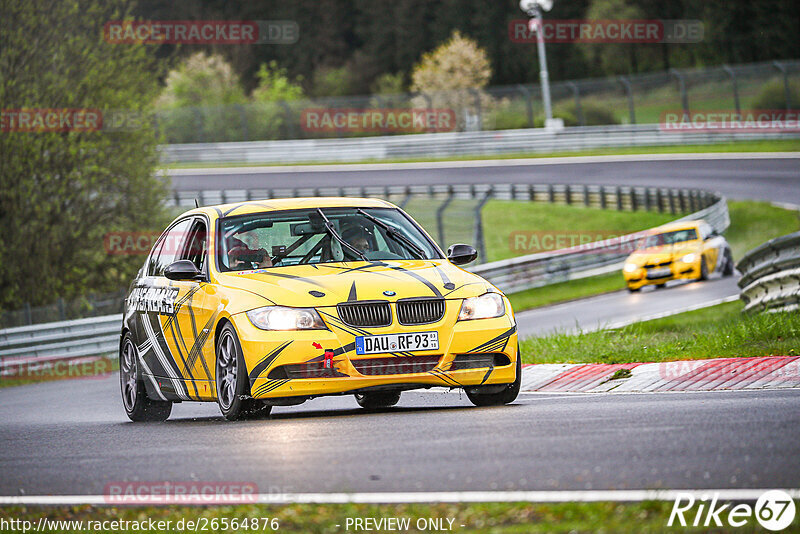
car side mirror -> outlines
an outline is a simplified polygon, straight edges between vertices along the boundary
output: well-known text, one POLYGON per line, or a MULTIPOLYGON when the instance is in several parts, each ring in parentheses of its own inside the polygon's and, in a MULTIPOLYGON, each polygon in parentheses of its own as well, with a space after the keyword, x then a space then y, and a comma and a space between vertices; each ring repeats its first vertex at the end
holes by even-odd
POLYGON ((203 275, 197 268, 193 262, 184 259, 176 261, 165 268, 164 275, 168 279, 177 281, 186 280, 195 280, 202 279, 203 275))
POLYGON ((473 261, 477 258, 477 250, 472 246, 465 244, 454 244, 449 247, 447 251, 447 259, 455 265, 462 265, 467 264, 473 261))

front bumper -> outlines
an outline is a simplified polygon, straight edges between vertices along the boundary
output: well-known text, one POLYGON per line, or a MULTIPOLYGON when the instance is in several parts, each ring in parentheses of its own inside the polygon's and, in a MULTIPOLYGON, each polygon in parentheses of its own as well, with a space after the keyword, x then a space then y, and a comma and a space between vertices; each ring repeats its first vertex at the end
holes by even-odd
POLYGON ((648 269, 641 267, 635 271, 631 272, 623 271, 623 276, 628 287, 632 289, 637 289, 647 285, 662 285, 671 280, 695 280, 699 278, 701 273, 701 269, 700 260, 690 263, 685 263, 681 261, 675 261, 661 268, 669 270, 663 274, 653 273, 653 269, 648 269))
POLYGON ((458 387, 511 383, 516 379, 517 339, 516 327, 510 305, 506 299, 507 314, 498 318, 456 322, 461 300, 447 301, 445 316, 439 322, 414 326, 405 326, 395 323, 386 327, 364 329, 371 335, 397 333, 437 331, 439 339, 439 350, 363 355, 355 354, 355 330, 327 315, 336 309, 320 308, 329 330, 278 332, 261 330, 252 325, 244 313, 233 316, 234 325, 239 336, 250 381, 251 394, 255 398, 265 398, 332 395, 390 386, 406 389, 435 386, 458 387), (429 363, 422 367, 408 365, 409 372, 386 371, 394 374, 383 374, 381 364, 365 372, 366 360, 378 358, 394 362, 412 363, 417 355, 429 363), (312 367, 318 370, 325 360, 325 352, 333 353, 326 375, 313 378, 297 378, 295 374, 287 374, 282 370, 312 367), (460 362, 473 358, 487 360, 489 353, 500 363, 466 369, 460 362))

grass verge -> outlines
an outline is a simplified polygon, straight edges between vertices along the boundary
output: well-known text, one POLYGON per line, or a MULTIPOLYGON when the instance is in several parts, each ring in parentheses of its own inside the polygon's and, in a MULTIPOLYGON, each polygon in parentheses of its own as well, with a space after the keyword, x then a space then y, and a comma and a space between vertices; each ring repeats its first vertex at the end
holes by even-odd
POLYGON ((608 274, 557 283, 507 295, 515 312, 592 296, 624 289, 625 285, 621 273, 614 272, 608 274))
POLYGON ((736 301, 659 319, 633 324, 622 328, 572 335, 561 333, 525 339, 520 343, 525 363, 607 363, 656 362, 727 357, 746 357, 780 355, 798 355, 800 350, 800 314, 790 312, 782 313, 747 315, 741 313, 743 303, 736 301))
POLYGON ((483 218, 486 250, 490 262, 528 254, 547 252, 640 231, 667 223, 682 216, 651 211, 638 211, 634 212, 570 205, 497 200, 488 202, 483 210, 483 218))
MULTIPOLYGON (((673 502, 650 501, 639 503, 570 503, 548 504, 520 503, 360 505, 352 504, 324 505, 287 505, 283 506, 251 505, 208 507, 13 507, 0 509, 0 518, 31 520, 34 528, 42 516, 52 520, 99 521, 120 519, 131 521, 171 521, 172 528, 159 529, 160 532, 186 532, 190 529, 178 530, 175 526, 181 519, 197 521, 204 517, 209 528, 213 519, 241 520, 245 518, 276 518, 279 525, 277 532, 328 533, 354 531, 352 524, 346 529, 348 518, 391 518, 408 519, 410 528, 399 530, 403 532, 421 532, 438 531, 434 528, 423 529, 417 528, 417 521, 427 519, 443 519, 446 528, 448 519, 452 519, 452 532, 476 534, 481 533, 542 533, 595 532, 641 533, 665 531, 673 502)), ((242 532, 274 532, 260 529, 238 529, 242 532)), ((213 530, 219 532, 236 532, 222 527, 213 530)), ((681 531, 702 531, 702 529, 681 528, 681 531)), ((65 528, 58 532, 79 532, 65 528)), ((375 532, 390 532, 375 528, 375 532)), ((122 533, 130 530, 115 530, 122 533)))
POLYGON ((173 163, 162 166, 163 169, 222 168, 235 167, 315 165, 330 165, 380 163, 407 163, 451 161, 498 160, 526 158, 536 159, 558 157, 612 155, 707 153, 738 152, 767 152, 800 151, 800 140, 796 139, 782 140, 747 141, 711 144, 631 147, 615 147, 578 151, 568 151, 545 153, 522 152, 499 155, 473 155, 436 158, 406 158, 381 160, 371 159, 352 161, 339 161, 288 163, 256 163, 250 162, 214 163, 173 163))

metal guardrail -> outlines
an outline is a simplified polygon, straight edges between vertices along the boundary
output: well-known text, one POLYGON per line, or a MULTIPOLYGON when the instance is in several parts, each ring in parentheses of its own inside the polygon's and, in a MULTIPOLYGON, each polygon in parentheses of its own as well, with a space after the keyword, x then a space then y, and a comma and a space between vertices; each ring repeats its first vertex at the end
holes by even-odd
POLYGON ((743 274, 737 285, 741 288, 740 297, 745 304, 744 312, 779 311, 790 311, 800 309, 800 232, 795 232, 769 241, 750 251, 738 262, 737 267, 743 274))
POLYGON ((289 140, 161 145, 160 150, 162 163, 253 163, 270 164, 316 162, 336 162, 445 157, 471 155, 478 156, 540 152, 559 152, 608 147, 646 146, 682 144, 706 144, 748 140, 800 138, 799 132, 758 132, 662 131, 657 124, 645 125, 622 125, 571 127, 558 131, 541 128, 489 131, 418 134, 357 138, 289 140))
MULTIPOLYGON (((606 240, 548 253, 539 253, 480 265, 470 270, 488 280, 504 292, 514 292, 564 281, 584 278, 621 270, 623 261, 630 253, 644 233, 639 232, 610 240, 606 240)), ((713 205, 676 220, 705 219, 715 230, 721 233, 729 226, 730 222, 726 199, 715 195, 713 205)))
POLYGON ((119 337, 122 321, 122 314, 106 316, 12 328, 0 330, 0 370, 32 360, 43 362, 111 354, 117 352, 119 345, 119 337))

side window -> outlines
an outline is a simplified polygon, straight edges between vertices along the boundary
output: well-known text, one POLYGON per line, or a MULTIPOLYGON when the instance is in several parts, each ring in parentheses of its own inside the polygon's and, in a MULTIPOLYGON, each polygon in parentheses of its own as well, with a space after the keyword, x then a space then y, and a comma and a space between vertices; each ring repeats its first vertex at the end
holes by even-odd
POLYGON ((148 269, 148 275, 153 276, 162 276, 165 268, 175 261, 179 254, 185 241, 192 219, 187 219, 179 222, 162 235, 151 257, 148 269))
POLYGON ((203 270, 207 255, 207 232, 205 222, 196 218, 189 232, 187 241, 180 259, 188 259, 201 271, 203 270))

